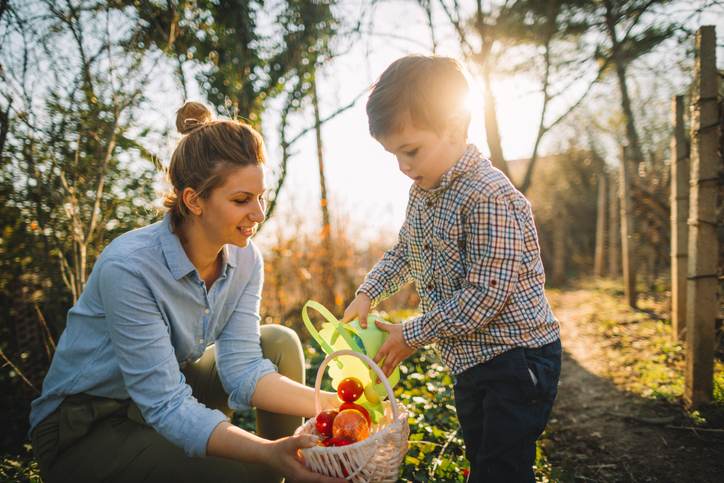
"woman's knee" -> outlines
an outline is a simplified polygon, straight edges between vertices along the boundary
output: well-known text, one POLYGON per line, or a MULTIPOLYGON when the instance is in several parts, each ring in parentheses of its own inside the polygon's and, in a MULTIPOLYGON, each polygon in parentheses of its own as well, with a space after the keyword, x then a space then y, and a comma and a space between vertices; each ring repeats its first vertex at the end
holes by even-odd
POLYGON ((277 366, 279 373, 296 381, 304 384, 304 357, 301 342, 296 332, 288 327, 276 324, 264 325, 260 327, 261 345, 264 357, 268 359, 277 366))

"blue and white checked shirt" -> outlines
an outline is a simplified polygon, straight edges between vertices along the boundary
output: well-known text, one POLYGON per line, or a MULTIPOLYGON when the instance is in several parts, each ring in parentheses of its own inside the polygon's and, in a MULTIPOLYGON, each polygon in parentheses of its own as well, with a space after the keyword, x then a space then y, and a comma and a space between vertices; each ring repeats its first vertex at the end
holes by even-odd
POLYGON ((141 411, 147 423, 191 456, 205 456, 208 439, 215 426, 227 419, 221 411, 209 409, 195 399, 180 370, 180 364, 197 360, 209 344, 215 343, 217 366, 223 387, 229 395, 228 404, 233 409, 247 408, 259 378, 277 369, 269 360, 263 359, 260 344, 259 307, 263 282, 263 258, 251 241, 245 249, 227 244, 223 250, 224 267, 222 274, 208 291, 175 235, 169 230, 169 220, 167 215, 161 222, 124 234, 107 246, 95 264, 86 287, 78 301, 68 313, 67 325, 61 336, 40 396, 32 404, 30 419, 31 430, 58 407, 66 396, 81 393, 116 399, 132 398, 141 411))
POLYGON ((431 343, 437 344, 443 362, 456 374, 516 347, 538 347, 559 339, 559 325, 552 312, 544 293, 545 276, 534 222, 529 202, 511 183, 507 177, 498 170, 471 143, 458 162, 444 174, 438 187, 430 191, 412 184, 405 220, 397 242, 374 267, 358 290, 371 298, 374 305, 394 294, 404 285, 414 281, 420 298, 423 315, 403 323, 403 337, 409 346, 416 349, 431 343))

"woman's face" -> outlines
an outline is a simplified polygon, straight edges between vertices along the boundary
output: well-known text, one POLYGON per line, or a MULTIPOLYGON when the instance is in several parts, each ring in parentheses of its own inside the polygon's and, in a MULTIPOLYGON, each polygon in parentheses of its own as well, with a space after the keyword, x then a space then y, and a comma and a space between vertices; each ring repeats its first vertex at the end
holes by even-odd
POLYGON ((263 222, 265 218, 265 202, 264 197, 266 189, 262 166, 250 165, 248 166, 230 168, 226 175, 224 183, 212 190, 208 198, 200 200, 202 211, 199 219, 208 237, 217 245, 232 244, 242 247, 246 246, 250 237, 256 232, 259 223, 263 222))

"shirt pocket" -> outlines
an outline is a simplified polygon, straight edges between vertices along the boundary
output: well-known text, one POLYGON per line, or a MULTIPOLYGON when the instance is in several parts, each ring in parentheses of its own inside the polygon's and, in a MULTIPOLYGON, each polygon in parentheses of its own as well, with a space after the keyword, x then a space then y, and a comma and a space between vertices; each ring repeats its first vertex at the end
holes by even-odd
POLYGON ((436 233, 433 237, 432 242, 433 246, 434 266, 435 274, 437 278, 453 284, 454 289, 458 289, 462 286, 466 273, 464 259, 464 242, 460 237, 453 238, 441 237, 436 233))

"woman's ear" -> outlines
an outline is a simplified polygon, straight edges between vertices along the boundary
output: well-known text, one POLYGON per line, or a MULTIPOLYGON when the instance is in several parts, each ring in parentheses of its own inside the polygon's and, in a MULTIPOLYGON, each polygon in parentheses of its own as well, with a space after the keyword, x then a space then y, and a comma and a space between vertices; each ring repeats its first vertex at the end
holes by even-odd
POLYGON ((196 191, 193 188, 187 187, 182 191, 181 200, 191 214, 197 215, 201 215, 203 210, 201 200, 196 191))

